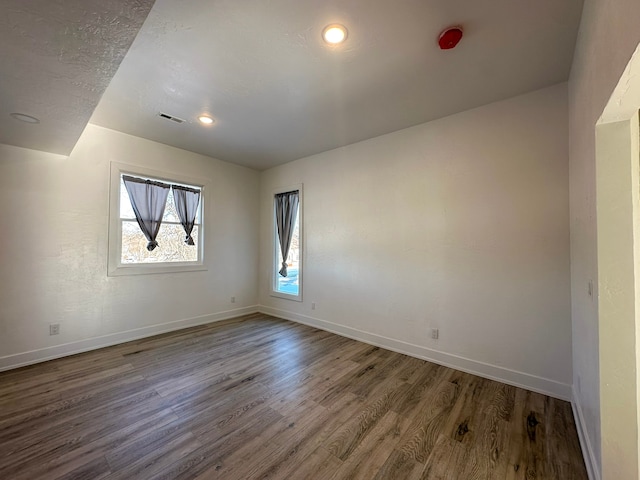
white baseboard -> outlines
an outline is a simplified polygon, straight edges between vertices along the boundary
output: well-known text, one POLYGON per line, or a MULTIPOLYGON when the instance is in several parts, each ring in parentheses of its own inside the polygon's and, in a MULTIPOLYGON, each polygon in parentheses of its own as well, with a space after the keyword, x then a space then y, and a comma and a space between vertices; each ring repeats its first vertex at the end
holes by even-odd
POLYGON ((8 370, 24 366, 97 349, 186 328, 229 319, 259 312, 257 305, 232 310, 164 323, 87 339, 6 356, 0 357, 0 371, 8 370))
POLYGON ((356 329, 324 320, 261 305, 257 309, 262 313, 311 326, 363 342, 432 362, 441 365, 489 379, 540 393, 568 401, 572 401, 572 389, 571 385, 545 378, 497 366, 417 345, 356 329))
POLYGON ((589 479, 590 480, 601 480, 600 470, 597 467, 597 462, 593 450, 592 444, 586 428, 585 420, 582 412, 582 408, 574 389, 571 403, 577 431, 589 479))
POLYGON ((165 323, 78 341, 6 356, 0 358, 0 371, 8 370, 28 365, 101 348, 177 330, 260 312, 321 329, 363 342, 422 359, 444 366, 565 400, 572 401, 572 389, 570 385, 455 355, 402 341, 363 331, 317 318, 260 305, 246 307, 202 316, 165 323))

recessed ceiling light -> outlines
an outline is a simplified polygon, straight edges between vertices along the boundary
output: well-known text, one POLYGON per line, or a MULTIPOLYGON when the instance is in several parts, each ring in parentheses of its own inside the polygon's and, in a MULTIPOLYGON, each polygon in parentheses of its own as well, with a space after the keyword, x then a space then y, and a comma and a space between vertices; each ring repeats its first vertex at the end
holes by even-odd
POLYGON ((206 115, 202 115, 198 117, 198 119, 202 124, 209 125, 213 124, 214 122, 213 118, 210 117, 206 115))
POLYGON ((347 37, 347 29, 343 25, 337 24, 331 24, 324 28, 322 35, 323 39, 328 43, 332 45, 336 45, 341 43, 345 41, 347 37))
POLYGON ((25 114, 21 113, 11 113, 10 116, 14 119, 23 122, 33 124, 39 124, 40 122, 41 121, 37 118, 30 115, 25 114))

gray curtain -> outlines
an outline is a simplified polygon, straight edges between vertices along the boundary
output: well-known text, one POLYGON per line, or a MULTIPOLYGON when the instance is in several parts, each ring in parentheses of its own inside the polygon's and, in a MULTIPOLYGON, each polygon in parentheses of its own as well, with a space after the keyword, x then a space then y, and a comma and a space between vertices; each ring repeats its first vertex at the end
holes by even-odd
POLYGON ((287 277, 287 263, 286 263, 295 226, 295 222, 299 203, 299 191, 295 191, 280 193, 275 195, 275 210, 277 230, 280 248, 283 260, 282 267, 279 271, 279 274, 284 277, 287 277))
POLYGON ((156 239, 162 220, 170 187, 170 185, 155 181, 147 180, 131 176, 123 175, 123 180, 127 191, 138 223, 143 233, 148 241, 147 250, 152 251, 158 246, 156 239))
POLYGON ((172 185, 174 202, 178 216, 186 234, 185 243, 188 245, 196 245, 191 235, 194 227, 197 210, 200 198, 200 190, 187 187, 184 186, 172 185))

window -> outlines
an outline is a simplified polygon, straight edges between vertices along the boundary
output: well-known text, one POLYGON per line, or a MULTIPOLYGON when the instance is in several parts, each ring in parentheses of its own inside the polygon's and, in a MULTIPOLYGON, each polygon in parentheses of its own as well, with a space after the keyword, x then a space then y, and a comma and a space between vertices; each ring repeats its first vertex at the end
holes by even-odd
POLYGON ((302 184, 291 188, 278 189, 274 194, 273 240, 274 245, 272 295, 293 300, 302 301, 302 262, 303 258, 302 231, 302 184), (283 251, 286 258, 283 260, 283 251))
POLYGON ((204 187, 202 183, 174 175, 113 163, 111 174, 111 192, 109 242, 109 275, 124 275, 196 270, 203 270, 203 219, 204 187), (152 195, 156 203, 157 212, 144 212, 147 196, 138 197, 137 209, 142 217, 148 218, 158 214, 164 208, 160 224, 147 219, 141 226, 135 216, 136 190, 152 195), (157 229, 157 235, 154 241, 150 238, 157 229), (191 235, 186 234, 191 227, 191 235))

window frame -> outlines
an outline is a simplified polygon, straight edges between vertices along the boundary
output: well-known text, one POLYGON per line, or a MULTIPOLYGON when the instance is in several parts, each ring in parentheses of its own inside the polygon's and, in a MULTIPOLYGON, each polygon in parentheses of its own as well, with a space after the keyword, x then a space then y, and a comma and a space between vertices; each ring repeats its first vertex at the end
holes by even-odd
POLYGON ((110 169, 109 214, 108 243, 108 261, 107 276, 139 275, 199 271, 208 270, 205 260, 205 251, 204 244, 206 231, 205 210, 207 203, 208 181, 202 178, 197 179, 171 172, 154 170, 149 168, 117 162, 111 162, 110 169), (158 180, 167 183, 190 185, 201 189, 200 202, 200 221, 197 240, 198 256, 199 260, 194 262, 174 262, 123 264, 121 260, 122 250, 122 220, 120 216, 120 181, 123 174, 158 180))
POLYGON ((276 188, 271 192, 272 212, 271 228, 272 252, 270 290, 270 296, 299 302, 303 302, 303 287, 305 247, 304 236, 304 206, 303 183, 276 188), (280 266, 279 262, 280 248, 277 233, 275 206, 275 196, 280 193, 290 192, 298 190, 299 199, 298 212, 298 223, 299 245, 300 252, 298 262, 298 295, 277 291, 277 277, 280 266))

